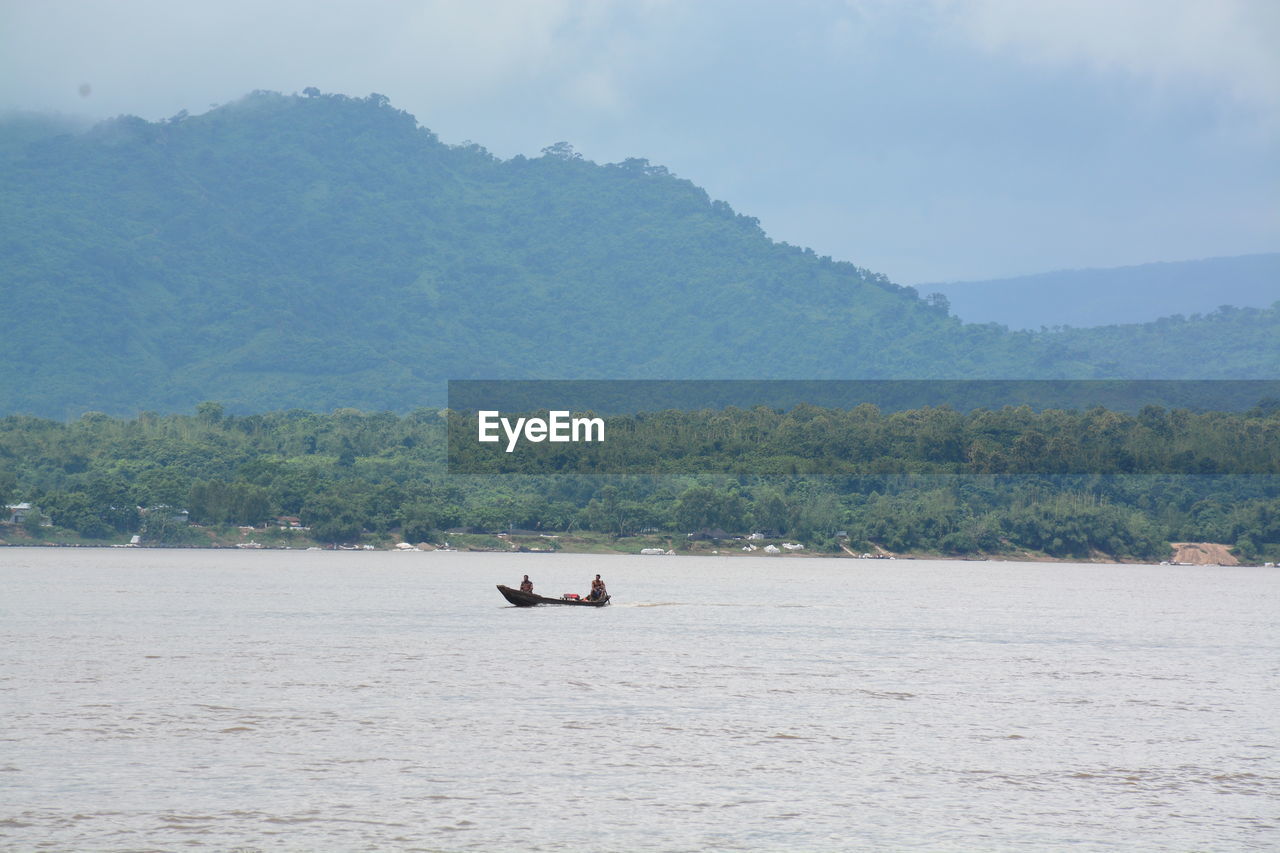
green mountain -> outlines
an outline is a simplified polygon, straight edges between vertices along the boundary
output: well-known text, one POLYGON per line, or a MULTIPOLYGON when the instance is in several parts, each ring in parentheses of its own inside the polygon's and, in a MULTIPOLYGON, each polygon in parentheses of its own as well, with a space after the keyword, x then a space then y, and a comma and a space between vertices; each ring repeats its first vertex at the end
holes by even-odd
POLYGON ((768 239, 755 221, 642 158, 602 166, 582 159, 562 142, 535 158, 497 159, 477 145, 448 146, 378 94, 359 99, 310 91, 302 97, 260 92, 200 116, 179 115, 156 124, 125 116, 76 134, 26 118, 0 123, 0 411, 72 418, 84 411, 190 410, 198 400, 221 399, 230 411, 351 408, 404 410, 443 402, 443 380, 453 378, 892 378, 1045 377, 1272 378, 1280 361, 1280 308, 1235 311, 1141 326, 1036 334, 960 322, 942 300, 927 300, 867 270, 768 239))

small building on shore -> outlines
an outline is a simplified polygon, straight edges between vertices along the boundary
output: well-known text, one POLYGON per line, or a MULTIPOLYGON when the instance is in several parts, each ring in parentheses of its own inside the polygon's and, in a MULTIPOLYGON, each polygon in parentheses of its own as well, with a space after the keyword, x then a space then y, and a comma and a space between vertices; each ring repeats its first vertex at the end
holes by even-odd
POLYGON ((28 502, 14 504, 4 506, 5 512, 0 517, 8 523, 18 525, 25 524, 28 520, 35 519, 43 526, 51 526, 51 520, 43 514, 39 508, 28 502))

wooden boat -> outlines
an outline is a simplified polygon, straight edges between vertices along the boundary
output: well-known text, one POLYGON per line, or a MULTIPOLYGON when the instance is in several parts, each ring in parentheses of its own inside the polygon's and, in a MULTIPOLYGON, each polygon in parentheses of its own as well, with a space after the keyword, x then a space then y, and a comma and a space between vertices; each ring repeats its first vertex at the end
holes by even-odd
POLYGON ((601 600, 595 600, 567 598, 552 598, 525 592, 502 585, 497 585, 497 589, 509 603, 518 607, 530 607, 544 604, 553 605, 564 605, 598 607, 609 605, 610 597, 606 594, 601 600))

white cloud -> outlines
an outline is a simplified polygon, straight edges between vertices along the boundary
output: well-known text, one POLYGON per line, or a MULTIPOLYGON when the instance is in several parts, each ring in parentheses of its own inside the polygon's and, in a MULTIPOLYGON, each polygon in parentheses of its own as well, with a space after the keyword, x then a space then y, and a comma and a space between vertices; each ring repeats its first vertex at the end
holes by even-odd
POLYGON ((609 71, 598 68, 575 76, 567 84, 566 91, 575 102, 585 107, 599 112, 616 113, 621 109, 622 101, 617 82, 609 71))
POLYGON ((1161 88, 1196 88, 1256 111, 1267 124, 1280 128, 1280 7, 1272 0, 1001 0, 938 0, 937 6, 947 24, 955 27, 958 34, 989 51, 1011 52, 1027 62, 1081 66, 1100 72, 1121 72, 1147 81, 1161 88))
POLYGON ((320 4, 296 0, 262 3, 255 0, 186 3, 158 0, 0 2, 0 107, 86 109, 102 114, 133 112, 153 118, 181 108, 200 110, 205 102, 227 100, 257 87, 289 91, 310 85, 354 95, 382 91, 400 106, 465 103, 547 79, 575 78, 570 90, 586 104, 609 106, 617 101, 603 44, 617 36, 617 17, 639 8, 616 2, 584 3, 579 0, 481 0, 463 3, 452 0, 334 0, 320 4), (94 96, 80 103, 79 86, 90 82, 94 96))
MULTIPOLYGON (((422 82, 461 100, 511 84, 513 79, 538 77, 556 66, 558 34, 573 15, 572 4, 566 0, 542 0, 535 2, 500 0, 474 4, 461 4, 444 0, 410 5, 397 27, 385 29, 382 35, 391 42, 380 47, 376 42, 366 46, 385 65, 389 79, 403 78, 406 65, 430 76, 422 82)), ((392 2, 389 7, 405 9, 404 3, 392 2)))
POLYGON ((1280 119, 1280 0, 628 0, 0 0, 0 108, 51 109, 102 117, 128 112, 154 119, 238 98, 254 88, 293 92, 309 86, 354 96, 379 91, 450 143, 472 138, 505 158, 565 139, 599 163, 640 155, 688 177, 790 240, 909 279, 980 278, 1053 266, 1145 261, 1184 255, 1274 251, 1280 119), (1125 210, 1124 234, 1097 211, 1125 210), (1012 201, 991 200, 1002 188, 1012 201), (1040 244, 1053 237, 1056 255, 1040 244))

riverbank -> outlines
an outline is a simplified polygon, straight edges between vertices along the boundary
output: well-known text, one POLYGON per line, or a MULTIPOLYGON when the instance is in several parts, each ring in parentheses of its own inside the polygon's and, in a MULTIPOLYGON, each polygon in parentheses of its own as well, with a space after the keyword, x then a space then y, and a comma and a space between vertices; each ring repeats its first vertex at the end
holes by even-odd
MULTIPOLYGON (((874 545, 863 551, 841 541, 836 550, 817 547, 793 540, 734 537, 723 539, 694 539, 668 534, 647 534, 619 537, 588 531, 552 533, 446 533, 440 542, 405 542, 393 535, 366 534, 359 543, 322 543, 311 538, 305 530, 245 527, 217 528, 190 526, 188 541, 167 543, 132 541, 135 537, 123 535, 107 539, 87 539, 62 529, 48 529, 48 535, 35 538, 26 529, 6 524, 0 532, 0 546, 33 547, 116 548, 160 549, 311 550, 522 553, 529 554, 667 555, 797 559, 830 558, 874 560, 987 561, 1117 564, 1150 564, 1153 560, 1111 555, 1096 551, 1087 556, 1059 557, 1026 549, 959 554, 923 551, 895 553, 874 545)), ((1224 543, 1170 543, 1169 554, 1161 564, 1220 566, 1273 564, 1241 562, 1224 543)))

